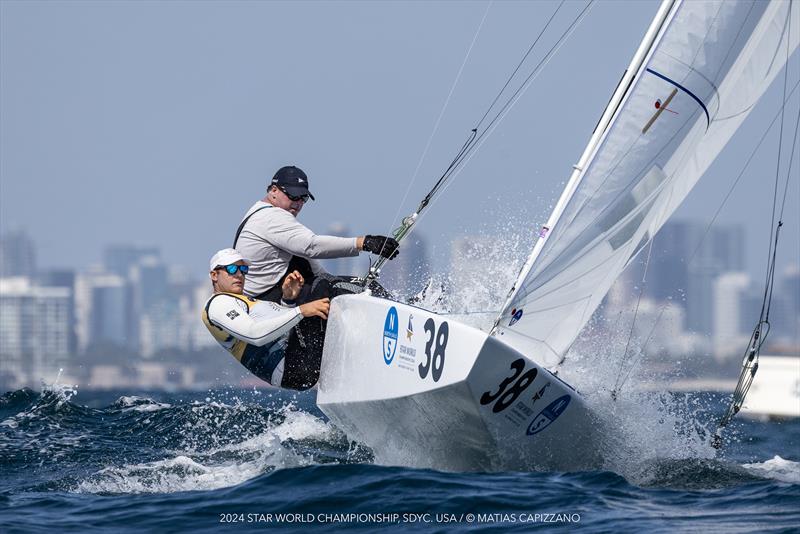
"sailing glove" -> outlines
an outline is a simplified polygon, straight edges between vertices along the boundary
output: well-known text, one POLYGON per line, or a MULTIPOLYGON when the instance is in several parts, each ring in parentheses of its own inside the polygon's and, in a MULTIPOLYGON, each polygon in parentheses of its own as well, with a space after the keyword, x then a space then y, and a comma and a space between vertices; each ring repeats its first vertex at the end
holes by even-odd
POLYGON ((398 250, 399 244, 394 238, 379 236, 365 235, 363 243, 363 250, 372 253, 377 254, 388 259, 392 259, 396 257, 399 252, 398 250))

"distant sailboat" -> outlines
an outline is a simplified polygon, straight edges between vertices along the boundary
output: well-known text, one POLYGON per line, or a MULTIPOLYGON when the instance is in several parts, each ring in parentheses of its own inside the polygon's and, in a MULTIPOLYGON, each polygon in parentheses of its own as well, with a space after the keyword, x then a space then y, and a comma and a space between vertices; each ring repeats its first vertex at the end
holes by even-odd
POLYGON ((410 466, 460 470, 546 469, 569 470, 597 467, 602 433, 592 409, 578 392, 553 374, 617 277, 648 243, 706 171, 797 48, 800 31, 800 5, 787 1, 695 1, 665 0, 610 101, 549 220, 538 232, 539 239, 512 289, 490 335, 427 310, 365 294, 339 297, 332 302, 318 396, 319 407, 351 437, 373 447, 377 458, 410 466), (406 335, 398 335, 399 324, 407 324, 406 335))

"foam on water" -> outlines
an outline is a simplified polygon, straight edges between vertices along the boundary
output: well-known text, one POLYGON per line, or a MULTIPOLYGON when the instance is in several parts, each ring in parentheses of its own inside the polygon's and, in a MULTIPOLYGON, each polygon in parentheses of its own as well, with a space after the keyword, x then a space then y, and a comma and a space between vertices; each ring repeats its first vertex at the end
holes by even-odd
POLYGON ((299 411, 290 404, 279 410, 280 422, 261 429, 260 433, 237 442, 229 443, 215 431, 224 422, 217 410, 224 408, 233 413, 253 409, 240 402, 230 405, 214 401, 209 403, 192 403, 191 410, 208 416, 200 419, 204 424, 184 425, 185 445, 182 450, 168 451, 169 457, 147 462, 103 468, 87 479, 80 482, 71 490, 78 493, 170 493, 183 491, 210 490, 237 485, 259 475, 277 469, 315 464, 313 457, 301 454, 289 446, 288 442, 309 439, 329 439, 337 434, 331 425, 307 412, 299 411))
MULTIPOLYGON (((644 358, 640 338, 635 334, 629 338, 627 330, 593 320, 584 330, 558 371, 559 376, 583 394, 598 416, 598 426, 603 436, 605 468, 620 474, 631 480, 647 483, 656 471, 653 467, 665 461, 688 460, 713 460, 717 455, 710 442, 713 433, 714 415, 708 405, 697 397, 669 394, 664 387, 663 378, 649 374, 641 363, 644 358), (611 391, 620 386, 616 400, 612 399, 611 391)), ((463 257, 461 263, 455 262, 450 273, 432 278, 418 305, 485 331, 490 329, 531 249, 535 233, 527 224, 512 223, 485 233, 494 236, 454 247, 463 257)), ((677 363, 673 373, 681 373, 677 363)))
POLYGON ((160 403, 148 398, 136 396, 123 396, 116 401, 115 405, 121 407, 123 411, 152 412, 161 410, 166 408, 170 408, 172 404, 164 403, 160 403))
POLYGON ((85 434, 76 434, 65 429, 62 425, 62 419, 69 414, 81 413, 79 409, 71 403, 71 399, 78 393, 77 385, 58 384, 58 377, 52 384, 42 383, 42 391, 36 400, 28 408, 8 417, 0 422, 0 427, 5 427, 22 435, 26 438, 15 447, 15 452, 22 454, 35 450, 40 456, 50 458, 53 462, 67 455, 69 451, 88 439, 85 434))
POLYGON ((598 417, 598 425, 603 437, 604 468, 622 475, 631 481, 641 484, 649 484, 659 472, 658 466, 677 460, 713 460, 717 452, 711 445, 715 422, 709 400, 686 394, 674 394, 667 391, 663 377, 657 377, 635 363, 643 358, 638 339, 627 340, 627 335, 591 324, 582 333, 559 369, 559 376, 581 392, 598 417), (627 347, 628 358, 622 361, 627 347))
POLYGON ((763 477, 793 484, 800 484, 800 462, 796 462, 784 459, 777 455, 774 458, 760 463, 755 463, 743 464, 743 467, 756 474, 763 477))

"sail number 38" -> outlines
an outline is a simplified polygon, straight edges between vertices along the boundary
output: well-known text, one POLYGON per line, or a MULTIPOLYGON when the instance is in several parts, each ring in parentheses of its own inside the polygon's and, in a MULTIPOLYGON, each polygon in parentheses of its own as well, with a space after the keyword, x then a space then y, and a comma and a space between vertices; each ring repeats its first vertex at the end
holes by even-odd
POLYGON ((519 396, 534 381, 539 371, 535 367, 523 373, 526 365, 524 358, 519 358, 511 363, 510 368, 513 372, 511 376, 504 378, 500 384, 496 392, 487 391, 483 393, 480 399, 481 405, 487 405, 494 402, 492 409, 493 413, 498 413, 504 410, 514 403, 519 396))
POLYGON ((424 380, 430 372, 433 382, 438 382, 441 376, 443 370, 445 359, 445 350, 449 335, 449 324, 445 321, 440 324, 437 333, 436 324, 432 318, 428 318, 424 325, 424 330, 429 336, 425 348, 425 352, 426 360, 424 364, 420 363, 418 367, 419 376, 424 380))

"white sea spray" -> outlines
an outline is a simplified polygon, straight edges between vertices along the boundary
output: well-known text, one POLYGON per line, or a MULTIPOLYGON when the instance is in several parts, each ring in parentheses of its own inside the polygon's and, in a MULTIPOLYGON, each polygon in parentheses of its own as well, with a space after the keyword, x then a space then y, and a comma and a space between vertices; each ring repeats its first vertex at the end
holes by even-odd
POLYGON ((793 484, 800 484, 800 462, 788 460, 776 455, 773 458, 760 463, 753 463, 743 464, 743 467, 747 469, 751 472, 767 478, 793 484))
POLYGON ((190 403, 190 412, 200 416, 185 424, 181 431, 184 436, 183 444, 178 450, 164 451, 169 457, 147 462, 107 466, 76 485, 72 490, 79 493, 168 493, 196 490, 210 490, 237 485, 265 473, 278 469, 315 464, 313 458, 298 452, 288 446, 287 442, 311 439, 327 440, 341 438, 340 433, 328 423, 309 413, 296 409, 291 402, 277 410, 277 422, 265 424, 256 434, 242 434, 248 437, 231 443, 227 437, 220 434, 220 428, 227 424, 235 431, 240 428, 225 420, 257 408, 236 398, 232 404, 215 401, 190 403))
MULTIPOLYGON (((633 321, 633 310, 622 310, 607 319, 597 313, 576 341, 559 370, 559 376, 580 391, 596 414, 603 444, 604 468, 626 476, 631 480, 646 481, 650 475, 650 466, 663 460, 714 459, 716 454, 710 443, 712 418, 705 400, 696 396, 671 394, 668 390, 668 378, 682 374, 681 362, 672 360, 660 362, 658 372, 654 371, 654 361, 647 359, 647 354, 658 353, 661 340, 656 336, 643 348, 652 325, 633 321)), ((482 228, 481 237, 467 238, 453 242, 451 269, 447 274, 433 275, 418 305, 485 331, 490 330, 535 241, 539 225, 515 220, 492 229, 482 228)))

